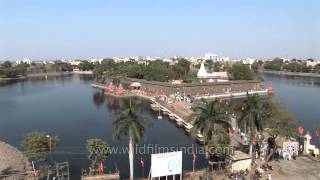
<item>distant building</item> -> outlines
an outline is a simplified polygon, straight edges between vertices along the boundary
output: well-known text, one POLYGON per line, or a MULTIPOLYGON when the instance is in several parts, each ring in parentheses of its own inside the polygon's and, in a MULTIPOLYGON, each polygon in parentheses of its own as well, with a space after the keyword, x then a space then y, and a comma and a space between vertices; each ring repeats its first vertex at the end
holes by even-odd
POLYGON ((25 63, 30 65, 32 62, 33 61, 27 58, 25 59, 16 61, 16 65, 17 64, 25 63))
POLYGON ((215 54, 211 53, 207 53, 206 55, 205 53, 204 59, 207 60, 211 60, 215 62, 216 60, 217 62, 217 57, 219 57, 215 54))
POLYGON ((242 61, 243 64, 251 65, 256 62, 256 59, 251 58, 248 58, 243 60, 242 61))
MULTIPOLYGON (((75 66, 77 66, 82 62, 80 60, 70 60, 68 61, 71 65, 75 66)), ((62 60, 62 62, 63 62, 63 61, 62 60)))
POLYGON ((222 58, 218 58, 217 61, 222 62, 229 62, 230 60, 230 58, 228 57, 220 57, 222 58))
POLYGON ((320 61, 313 61, 307 60, 306 63, 307 66, 309 66, 313 67, 317 65, 318 64, 320 64, 320 61))
POLYGON ((96 58, 94 59, 90 59, 89 62, 93 62, 91 63, 98 62, 100 63, 104 60, 101 58, 96 58))

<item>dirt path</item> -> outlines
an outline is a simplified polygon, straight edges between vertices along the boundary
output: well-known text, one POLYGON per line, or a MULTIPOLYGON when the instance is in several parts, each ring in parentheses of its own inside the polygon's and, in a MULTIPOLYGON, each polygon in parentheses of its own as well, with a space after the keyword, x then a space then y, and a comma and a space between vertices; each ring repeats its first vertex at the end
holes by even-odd
POLYGON ((25 176, 21 175, 22 174, 31 169, 28 162, 21 152, 12 146, 6 143, 0 141, 0 179, 4 177, 7 179, 20 179, 25 176))

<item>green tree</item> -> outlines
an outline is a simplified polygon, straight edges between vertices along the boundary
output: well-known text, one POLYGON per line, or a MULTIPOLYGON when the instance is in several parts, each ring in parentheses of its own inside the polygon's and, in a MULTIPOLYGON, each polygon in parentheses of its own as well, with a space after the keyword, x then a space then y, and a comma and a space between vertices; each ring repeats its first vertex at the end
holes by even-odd
POLYGON ((223 130, 220 129, 220 131, 212 136, 212 138, 208 143, 208 145, 210 161, 225 161, 226 156, 232 153, 230 147, 230 138, 227 132, 223 130))
POLYGON ((212 138, 213 134, 220 132, 221 132, 221 129, 225 131, 226 131, 231 127, 230 120, 231 122, 230 116, 226 107, 220 105, 220 103, 216 100, 208 102, 204 100, 203 100, 202 104, 201 104, 195 108, 196 116, 194 123, 193 131, 197 132, 199 129, 203 135, 205 139, 205 142, 209 142, 212 138))
POLYGON ((127 68, 127 72, 126 72, 128 77, 132 78, 143 79, 145 74, 146 68, 146 66, 142 64, 133 63, 135 64, 130 64, 127 68))
POLYGON ((187 75, 190 70, 190 62, 188 60, 181 58, 179 58, 177 63, 173 65, 173 71, 177 74, 177 78, 182 79, 187 75))
POLYGON ((45 158, 48 152, 52 151, 57 145, 58 141, 59 143, 59 139, 57 136, 53 136, 49 137, 43 132, 39 132, 35 131, 37 132, 32 132, 24 135, 23 138, 21 145, 25 151, 25 154, 30 160, 35 161, 45 158))
POLYGON ((119 112, 115 118, 115 120, 113 123, 114 128, 114 132, 113 134, 114 138, 119 140, 124 136, 128 136, 129 140, 129 153, 130 175, 130 179, 133 180, 134 176, 133 172, 134 172, 133 168, 134 168, 133 164, 134 160, 134 145, 143 139, 146 129, 146 127, 151 126, 151 122, 146 118, 138 115, 134 107, 130 103, 129 107, 123 111, 119 112))
POLYGON ((228 71, 229 79, 234 80, 250 80, 254 79, 254 72, 250 69, 248 65, 242 64, 234 64, 228 71))
POLYGON ((270 109, 270 113, 269 117, 267 121, 264 121, 265 130, 274 140, 278 137, 286 137, 284 138, 296 137, 297 133, 296 130, 297 126, 296 121, 293 116, 283 105, 278 102, 273 102, 275 101, 271 100, 269 108, 270 109))
POLYGON ((148 63, 147 67, 144 78, 147 80, 159 81, 163 82, 167 81, 171 79, 175 79, 177 77, 177 73, 174 73, 171 66, 170 67, 169 63, 158 60, 154 61, 148 63))
POLYGON ((25 75, 28 67, 30 66, 26 63, 21 63, 19 64, 15 67, 17 74, 21 75, 25 75))
POLYGON ((12 67, 12 63, 9 61, 5 61, 1 66, 4 68, 11 68, 12 67))
POLYGON ((251 66, 251 68, 255 74, 258 74, 259 72, 259 70, 261 66, 260 62, 254 62, 251 66))
POLYGON ((318 64, 314 66, 313 71, 315 73, 320 73, 320 64, 318 64))
POLYGON ((79 69, 83 71, 86 71, 93 70, 94 66, 94 64, 89 62, 85 60, 86 61, 82 61, 78 66, 79 69))
POLYGON ((282 70, 282 67, 284 63, 283 60, 284 59, 276 58, 271 61, 269 61, 265 62, 264 67, 264 69, 269 70, 279 71, 282 70))
POLYGON ((88 154, 88 158, 91 162, 90 169, 89 173, 91 174, 89 175, 93 175, 97 174, 97 169, 98 165, 100 162, 104 162, 111 153, 111 147, 105 142, 101 139, 100 139, 94 138, 96 139, 88 139, 86 142, 86 146, 88 154))
MULTIPOLYGON (((243 130, 247 133, 250 133, 252 139, 254 136, 255 138, 256 132, 262 132, 263 130, 264 121, 268 119, 270 116, 270 102, 265 98, 260 97, 257 93, 252 95, 247 94, 247 96, 245 100, 244 101, 244 109, 242 112, 238 121, 238 123, 242 130, 243 130)), ((250 155, 252 151, 252 143, 250 143, 250 155)))
POLYGON ((68 72, 66 71, 70 72, 73 71, 73 68, 71 64, 59 61, 56 61, 54 65, 53 64, 53 68, 54 68, 56 72, 68 72))
POLYGON ((6 68, 2 70, 4 76, 8 78, 14 78, 18 76, 18 73, 15 68, 11 67, 10 68, 6 68))

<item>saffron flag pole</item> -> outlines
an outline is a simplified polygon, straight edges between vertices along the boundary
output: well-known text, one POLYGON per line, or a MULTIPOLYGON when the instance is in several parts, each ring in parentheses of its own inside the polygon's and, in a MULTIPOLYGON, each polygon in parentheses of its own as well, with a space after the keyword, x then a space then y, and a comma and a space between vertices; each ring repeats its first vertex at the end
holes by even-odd
POLYGON ((195 172, 195 162, 197 157, 195 153, 193 153, 193 160, 192 158, 193 164, 193 172, 195 172))
POLYGON ((141 158, 140 162, 142 170, 142 176, 144 179, 144 162, 142 158, 141 158))
POLYGON ((99 171, 102 176, 104 173, 105 166, 102 161, 101 163, 100 161, 99 167, 99 171))

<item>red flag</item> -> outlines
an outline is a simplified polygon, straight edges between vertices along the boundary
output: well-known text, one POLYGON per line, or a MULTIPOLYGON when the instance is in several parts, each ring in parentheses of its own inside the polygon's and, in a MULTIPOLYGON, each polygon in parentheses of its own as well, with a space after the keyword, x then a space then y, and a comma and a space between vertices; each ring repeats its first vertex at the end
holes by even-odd
POLYGON ((99 165, 99 170, 100 174, 103 174, 104 172, 105 167, 103 163, 101 161, 99 165))
POLYGON ((252 145, 256 145, 256 139, 254 137, 252 140, 252 145))
POLYGON ((140 163, 142 168, 144 168, 144 162, 142 158, 141 157, 140 163))
POLYGON ((299 134, 302 135, 303 135, 304 129, 303 127, 299 126, 298 129, 299 134))
POLYGON ((315 132, 316 136, 319 137, 320 135, 320 129, 317 129, 315 132))
POLYGON ((35 171, 35 175, 37 178, 40 177, 40 172, 41 171, 37 170, 35 171))
POLYGON ((193 153, 193 162, 195 162, 197 158, 197 157, 195 153, 193 153))
POLYGON ((270 85, 269 83, 268 88, 267 90, 268 94, 272 94, 273 92, 273 88, 271 83, 270 85))

